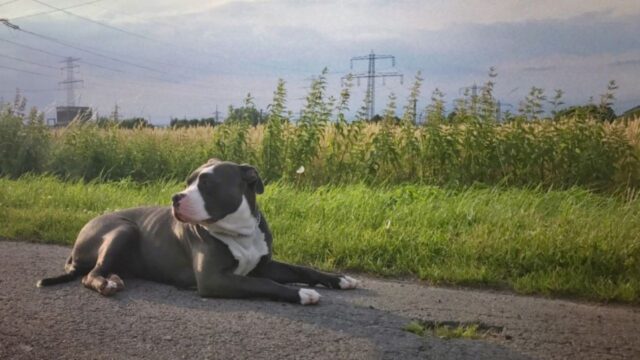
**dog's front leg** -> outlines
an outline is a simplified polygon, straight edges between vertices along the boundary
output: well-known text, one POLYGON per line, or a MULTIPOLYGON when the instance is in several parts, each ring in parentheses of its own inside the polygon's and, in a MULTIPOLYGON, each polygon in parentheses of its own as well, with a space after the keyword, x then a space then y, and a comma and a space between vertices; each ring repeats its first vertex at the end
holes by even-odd
POLYGON ((348 276, 326 273, 309 268, 278 262, 272 260, 259 265, 250 275, 260 277, 267 278, 283 284, 290 283, 299 283, 306 284, 313 286, 320 284, 328 288, 341 289, 352 289, 357 287, 358 281, 348 276))
POLYGON ((203 279, 197 279, 198 293, 204 297, 231 298, 240 298, 263 297, 278 301, 284 301, 306 305, 318 303, 320 296, 315 290, 298 288, 282 285, 268 279, 262 278, 249 277, 231 274, 216 274, 207 276, 203 279))

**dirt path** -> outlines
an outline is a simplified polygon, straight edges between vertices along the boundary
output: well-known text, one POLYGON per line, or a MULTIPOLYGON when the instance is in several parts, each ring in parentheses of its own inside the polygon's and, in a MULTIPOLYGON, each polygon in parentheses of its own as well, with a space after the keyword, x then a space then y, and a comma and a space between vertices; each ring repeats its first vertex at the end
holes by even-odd
POLYGON ((514 295, 488 291, 436 288, 414 283, 363 279, 363 289, 345 292, 319 289, 323 296, 319 306, 308 307, 265 301, 201 299, 194 292, 178 290, 174 287, 131 279, 127 281, 127 290, 113 298, 104 298, 82 287, 78 281, 41 290, 34 286, 38 278, 59 273, 69 251, 66 247, 0 241, 0 359, 226 359, 230 358, 275 359, 295 358, 300 359, 491 359, 550 358, 603 359, 640 359, 640 307, 605 306, 514 295), (481 340, 445 340, 434 336, 420 337, 401 329, 413 319, 428 321, 478 321, 495 329, 497 334, 481 340))

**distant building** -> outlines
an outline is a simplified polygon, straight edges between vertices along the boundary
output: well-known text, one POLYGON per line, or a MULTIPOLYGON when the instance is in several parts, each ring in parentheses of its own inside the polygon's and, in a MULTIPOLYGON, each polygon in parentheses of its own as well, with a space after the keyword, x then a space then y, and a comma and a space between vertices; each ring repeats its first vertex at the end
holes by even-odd
POLYGON ((61 127, 69 125, 74 119, 78 118, 79 121, 83 122, 87 121, 91 119, 93 114, 90 107, 68 106, 60 106, 56 108, 56 121, 54 126, 61 127))

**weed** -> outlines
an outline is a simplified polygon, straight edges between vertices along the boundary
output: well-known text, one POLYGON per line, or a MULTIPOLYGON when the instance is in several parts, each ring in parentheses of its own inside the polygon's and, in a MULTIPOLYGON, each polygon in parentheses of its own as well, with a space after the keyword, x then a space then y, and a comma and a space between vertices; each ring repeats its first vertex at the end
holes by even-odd
MULTIPOLYGON (((505 123, 498 122, 495 116, 496 103, 493 94, 495 71, 491 71, 480 95, 470 95, 457 102, 455 115, 445 118, 443 94, 435 90, 432 103, 427 110, 426 126, 417 126, 415 105, 422 79, 418 73, 401 119, 396 117, 396 98, 391 95, 384 115, 379 123, 365 123, 365 107, 359 112, 358 121, 348 122, 345 115, 350 97, 351 79, 346 82, 337 100, 327 96, 326 70, 313 83, 298 123, 294 124, 286 108, 286 90, 283 80, 278 83, 266 123, 262 124, 252 97, 248 95, 243 106, 224 124, 214 127, 154 129, 141 127, 130 129, 76 122, 67 128, 47 131, 37 110, 25 115, 23 98, 0 112, 0 176, 18 177, 26 173, 53 173, 63 178, 115 180, 129 178, 140 182, 153 181, 162 178, 181 180, 186 173, 211 157, 252 164, 258 167, 267 182, 280 181, 307 186, 320 186, 330 184, 402 184, 407 183, 464 187, 476 184, 527 187, 566 188, 577 186, 599 191, 635 193, 640 184, 640 154, 639 119, 609 123, 578 116, 557 116, 555 120, 540 120, 544 97, 540 88, 533 89, 523 108, 523 116, 511 118, 505 123), (306 170, 301 175, 296 171, 302 167, 306 170)), ((614 98, 615 82, 602 97, 602 107, 609 107, 614 98)), ((561 105, 560 92, 552 100, 555 109, 561 105)))
POLYGON ((403 329, 404 330, 415 334, 419 336, 424 336, 425 334, 425 327, 418 322, 416 321, 411 321, 411 322, 405 325, 403 329))
POLYGON ((502 327, 483 324, 478 322, 439 321, 422 321, 412 320, 402 329, 420 336, 425 336, 429 335, 438 337, 442 339, 464 339, 473 340, 482 339, 488 336, 495 336, 499 334, 503 331, 502 327))

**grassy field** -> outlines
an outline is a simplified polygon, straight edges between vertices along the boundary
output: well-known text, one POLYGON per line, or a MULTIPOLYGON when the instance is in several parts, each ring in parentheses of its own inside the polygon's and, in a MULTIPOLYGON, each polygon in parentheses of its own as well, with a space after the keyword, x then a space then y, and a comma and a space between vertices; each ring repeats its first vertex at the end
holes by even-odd
MULTIPOLYGON (((323 186, 309 190, 299 186, 271 183, 259 201, 275 235, 275 256, 279 259, 329 270, 362 271, 378 275, 413 276, 436 283, 509 287, 519 292, 574 296, 597 300, 613 300, 634 303, 640 303, 640 200, 598 195, 578 188, 556 191, 487 187, 452 190, 429 186, 403 185, 371 188, 365 185, 323 186)), ((71 245, 80 227, 92 217, 107 211, 146 204, 168 204, 171 195, 184 185, 174 182, 155 182, 143 184, 127 181, 99 183, 65 182, 47 176, 27 176, 18 180, 0 179, 0 237, 71 245)))
POLYGON ((620 121, 612 123, 577 118, 499 123, 493 119, 469 118, 465 122, 417 126, 410 122, 395 123, 392 118, 376 123, 334 121, 323 112, 296 124, 272 115, 266 124, 253 127, 246 123, 227 123, 212 128, 170 129, 124 129, 116 127, 102 128, 91 122, 51 131, 37 118, 23 118, 6 111, 0 114, 0 175, 15 178, 28 173, 50 173, 66 179, 103 180, 111 181, 127 178, 142 182, 160 179, 183 180, 185 175, 211 157, 255 165, 266 182, 282 182, 315 186, 366 183, 370 185, 414 184, 464 187, 477 184, 524 187, 570 188, 578 186, 602 192, 636 191, 640 186, 640 120, 620 121), (302 167, 306 170, 301 174, 297 171, 302 167))

